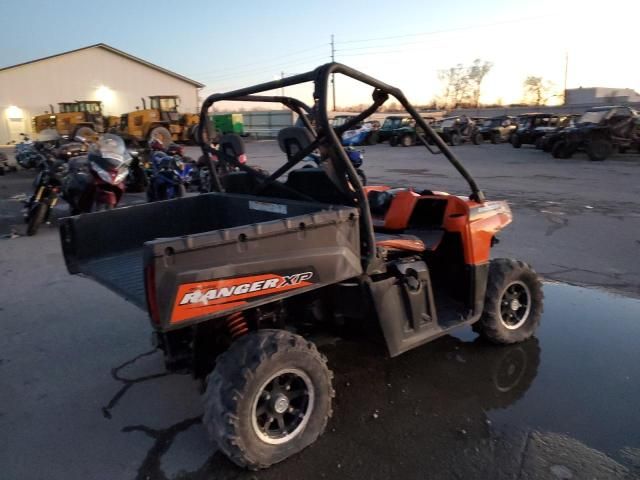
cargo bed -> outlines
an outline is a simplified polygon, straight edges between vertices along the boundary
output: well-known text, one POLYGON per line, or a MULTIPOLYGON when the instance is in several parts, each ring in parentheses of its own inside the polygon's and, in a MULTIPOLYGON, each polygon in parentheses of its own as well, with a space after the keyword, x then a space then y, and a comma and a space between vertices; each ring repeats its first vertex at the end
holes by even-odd
POLYGON ((126 207, 104 212, 87 214, 62 219, 60 228, 63 251, 69 273, 88 276, 141 308, 148 308, 145 281, 152 283, 151 298, 157 307, 156 327, 169 329, 266 303, 344 280, 361 274, 358 215, 357 208, 235 194, 211 193, 178 199, 126 207), (275 279, 282 279, 282 286, 275 286, 275 279))

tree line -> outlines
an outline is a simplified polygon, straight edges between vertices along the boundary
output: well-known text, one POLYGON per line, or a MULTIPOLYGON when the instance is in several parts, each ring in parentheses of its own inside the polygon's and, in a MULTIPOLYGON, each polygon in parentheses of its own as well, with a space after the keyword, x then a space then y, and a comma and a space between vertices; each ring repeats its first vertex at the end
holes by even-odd
MULTIPOLYGON (((462 64, 438 71, 438 77, 443 85, 443 93, 434 101, 440 108, 476 108, 480 106, 481 88, 486 75, 492 70, 493 63, 479 59, 475 59, 472 64, 466 66, 462 64)), ((540 76, 527 76, 523 83, 523 100, 522 105, 533 105, 537 106, 545 104, 550 98, 560 96, 554 93, 554 84, 540 76)))

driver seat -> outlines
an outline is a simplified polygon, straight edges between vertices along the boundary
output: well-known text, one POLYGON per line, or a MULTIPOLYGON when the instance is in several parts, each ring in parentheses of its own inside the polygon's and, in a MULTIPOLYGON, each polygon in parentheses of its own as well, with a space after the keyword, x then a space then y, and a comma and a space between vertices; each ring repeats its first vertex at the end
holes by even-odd
POLYGON ((314 140, 312 134, 306 128, 300 127, 287 127, 279 130, 277 138, 280 149, 286 154, 289 161, 300 151, 308 147, 314 140))
POLYGON ((228 156, 235 158, 238 163, 245 164, 247 160, 245 144, 241 137, 237 134, 225 134, 220 139, 219 148, 222 153, 228 156))

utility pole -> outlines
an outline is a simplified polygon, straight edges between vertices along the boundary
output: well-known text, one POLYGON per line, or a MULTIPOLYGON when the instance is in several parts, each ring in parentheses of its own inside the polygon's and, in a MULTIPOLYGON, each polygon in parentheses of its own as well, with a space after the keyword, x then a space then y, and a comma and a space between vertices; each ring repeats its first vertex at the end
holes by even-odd
POLYGON ((568 60, 569 62, 568 49, 565 53, 565 62, 564 83, 564 89, 563 104, 566 105, 567 103, 567 88, 568 68, 568 60))
MULTIPOLYGON (((333 110, 335 113, 336 109, 336 102, 335 81, 335 75, 333 72, 332 74, 331 82, 332 86, 333 110)), ((335 49, 334 36, 335 35, 331 34, 331 59, 332 63, 335 62, 335 49)))

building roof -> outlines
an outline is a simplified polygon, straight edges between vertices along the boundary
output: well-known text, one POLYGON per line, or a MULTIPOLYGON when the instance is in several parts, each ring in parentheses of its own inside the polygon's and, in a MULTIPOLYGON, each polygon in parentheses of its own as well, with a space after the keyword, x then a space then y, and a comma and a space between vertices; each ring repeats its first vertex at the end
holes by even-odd
POLYGON ((95 44, 49 56, 40 58, 10 66, 0 68, 0 72, 19 67, 38 62, 88 49, 97 48, 101 48, 115 54, 139 63, 163 73, 191 84, 199 88, 204 87, 204 84, 149 62, 108 45, 104 43, 95 44))

